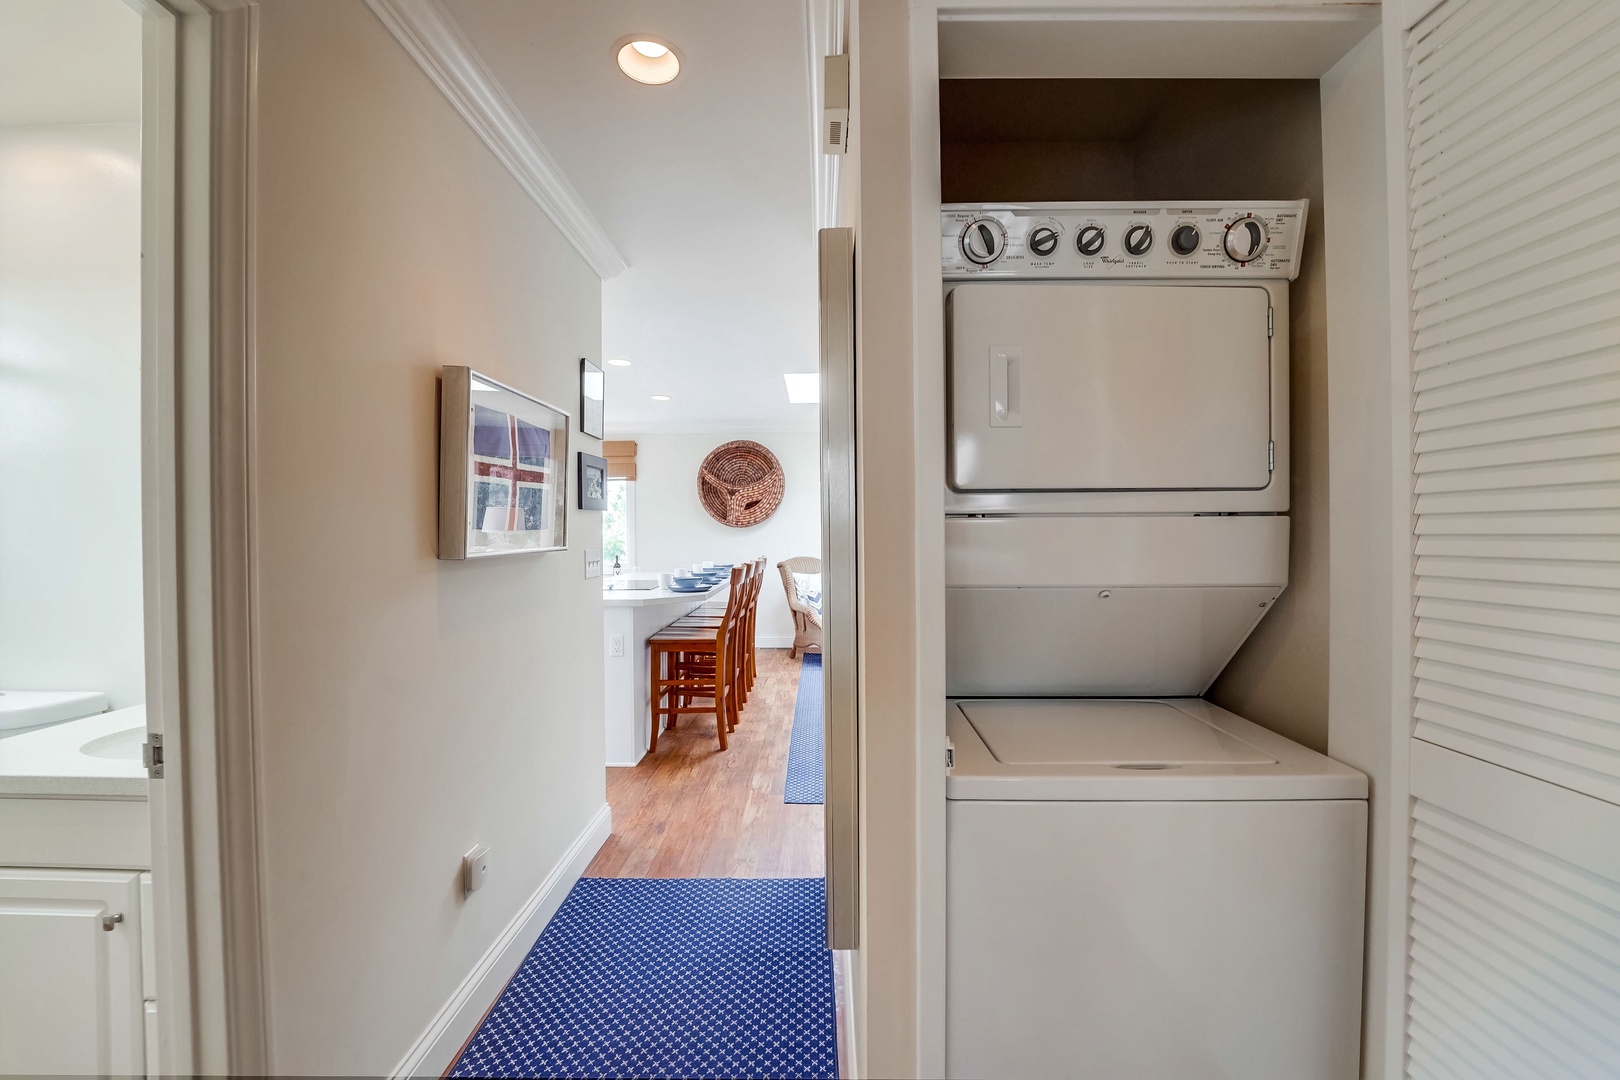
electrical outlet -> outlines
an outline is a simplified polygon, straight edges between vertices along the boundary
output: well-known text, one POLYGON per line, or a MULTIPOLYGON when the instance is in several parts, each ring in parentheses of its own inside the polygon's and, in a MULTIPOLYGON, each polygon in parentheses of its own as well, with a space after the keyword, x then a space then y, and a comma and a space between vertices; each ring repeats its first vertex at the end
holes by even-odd
POLYGON ((465 894, 470 894, 481 888, 486 880, 490 869, 490 856, 488 846, 478 845, 464 855, 462 865, 462 880, 465 894))
POLYGON ((609 642, 609 654, 613 657, 623 657, 625 654, 625 636, 621 634, 611 635, 609 642))
POLYGON ((601 578, 602 574, 602 551, 598 549, 585 549, 585 579, 601 578))

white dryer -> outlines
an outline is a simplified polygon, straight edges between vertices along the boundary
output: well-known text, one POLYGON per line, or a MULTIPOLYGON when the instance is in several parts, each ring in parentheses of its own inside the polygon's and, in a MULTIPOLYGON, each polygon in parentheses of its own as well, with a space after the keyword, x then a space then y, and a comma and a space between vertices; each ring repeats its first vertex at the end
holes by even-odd
POLYGON ((1305 204, 1232 206, 1089 204, 946 206, 941 220, 950 393, 946 540, 948 728, 954 755, 947 784, 947 1074, 955 1078, 1077 1077, 1089 1080, 1350 1080, 1358 1074, 1366 815, 1364 776, 1200 699, 1288 584, 1288 283, 1297 269, 1305 204))

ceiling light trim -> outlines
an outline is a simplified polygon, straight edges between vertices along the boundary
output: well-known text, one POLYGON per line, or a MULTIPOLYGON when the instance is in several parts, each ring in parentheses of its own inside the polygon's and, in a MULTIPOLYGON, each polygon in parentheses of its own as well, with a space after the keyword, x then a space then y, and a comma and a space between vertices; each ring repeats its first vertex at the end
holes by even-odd
POLYGON ((369 7, 535 202, 604 282, 628 269, 627 261, 518 109, 437 0, 366 0, 369 7))

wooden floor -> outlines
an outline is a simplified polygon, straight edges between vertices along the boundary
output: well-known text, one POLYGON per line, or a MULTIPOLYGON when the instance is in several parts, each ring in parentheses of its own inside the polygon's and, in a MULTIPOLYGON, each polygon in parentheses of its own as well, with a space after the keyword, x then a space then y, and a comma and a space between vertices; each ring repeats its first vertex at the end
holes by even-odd
POLYGON ((713 719, 699 714, 683 715, 676 729, 660 734, 658 749, 632 768, 608 768, 607 793, 614 833, 586 870, 587 877, 820 877, 824 875, 822 806, 783 804, 783 792, 800 661, 790 660, 785 649, 759 650, 757 680, 727 751, 718 752, 713 719))

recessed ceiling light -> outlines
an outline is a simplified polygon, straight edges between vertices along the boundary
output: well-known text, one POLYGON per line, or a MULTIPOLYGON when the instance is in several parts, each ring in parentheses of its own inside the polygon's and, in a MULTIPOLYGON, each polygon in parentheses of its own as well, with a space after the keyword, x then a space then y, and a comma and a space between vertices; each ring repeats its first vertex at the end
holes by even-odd
POLYGON ((789 401, 794 404, 819 404, 819 373, 811 373, 785 373, 783 377, 786 384, 789 401))
POLYGON ((658 394, 651 395, 651 399, 655 401, 666 402, 671 400, 670 395, 658 394))
POLYGON ((627 367, 633 365, 631 360, 623 358, 610 358, 606 361, 610 366, 627 367))
POLYGON ((616 63, 624 74, 635 81, 647 85, 662 85, 670 82, 680 73, 681 65, 679 54, 669 42, 645 35, 631 35, 616 42, 613 49, 616 63))

